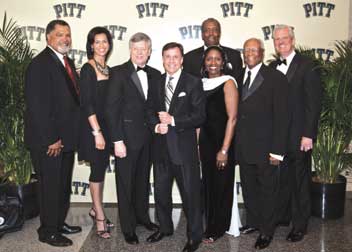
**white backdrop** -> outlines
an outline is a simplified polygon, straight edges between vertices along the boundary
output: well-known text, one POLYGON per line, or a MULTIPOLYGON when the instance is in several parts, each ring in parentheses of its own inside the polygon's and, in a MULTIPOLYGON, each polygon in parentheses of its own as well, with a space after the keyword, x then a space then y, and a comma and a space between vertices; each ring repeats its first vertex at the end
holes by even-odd
MULTIPOLYGON (((129 0, 72 0, 68 1, 52 0, 34 0, 30 1, 16 0, 1 0, 0 13, 7 12, 8 17, 14 18, 22 28, 33 48, 39 51, 45 47, 45 27, 50 20, 58 18, 63 19, 69 23, 72 31, 73 45, 70 55, 78 67, 86 62, 85 46, 87 33, 93 26, 107 26, 114 36, 114 50, 109 61, 110 67, 124 62, 129 59, 128 46, 128 41, 131 35, 140 31, 147 33, 153 40, 153 51, 149 64, 162 71, 161 56, 161 49, 164 44, 171 41, 176 41, 183 44, 186 52, 202 45, 200 26, 203 20, 209 17, 213 17, 219 20, 222 26, 222 35, 221 44, 235 48, 241 48, 245 40, 251 37, 263 38, 266 49, 266 59, 270 59, 273 52, 271 33, 272 26, 279 23, 289 24, 295 28, 296 40, 298 44, 314 48, 318 55, 326 59, 333 53, 332 49, 334 40, 346 39, 352 35, 352 28, 348 28, 352 20, 350 13, 351 0, 332 0, 316 2, 305 0, 292 0, 288 1, 274 0, 219 1, 215 0, 163 0, 156 2, 129 0)), ((81 202, 90 201, 88 186, 89 168, 83 164, 76 164, 73 180, 74 193, 71 201, 81 202)), ((104 197, 105 202, 116 202, 114 174, 112 170, 107 173, 104 197)), ((180 202, 178 193, 175 189, 173 197, 175 202, 180 202)))

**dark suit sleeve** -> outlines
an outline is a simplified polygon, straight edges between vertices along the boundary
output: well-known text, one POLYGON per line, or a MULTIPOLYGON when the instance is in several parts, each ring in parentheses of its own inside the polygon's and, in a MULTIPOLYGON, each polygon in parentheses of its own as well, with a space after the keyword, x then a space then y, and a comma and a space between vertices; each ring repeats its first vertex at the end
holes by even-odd
POLYGON ((80 75, 80 79, 79 83, 80 87, 80 96, 81 106, 84 112, 84 116, 87 118, 92 115, 96 114, 95 101, 95 97, 94 95, 96 91, 96 89, 95 85, 97 81, 95 75, 94 70, 91 66, 87 65, 90 63, 87 63, 82 67, 80 75))
POLYGON ((49 84, 53 82, 52 81, 49 70, 44 70, 43 72, 43 67, 51 67, 47 65, 45 66, 40 62, 36 61, 31 63, 28 68, 26 72, 25 81, 25 96, 27 111, 27 116, 33 126, 40 135, 40 139, 37 140, 42 146, 46 147, 58 141, 60 137, 57 130, 54 116, 54 100, 52 96, 52 86, 49 84))
POLYGON ((161 81, 160 83, 159 81, 152 84, 154 85, 149 87, 147 102, 147 120, 148 126, 153 134, 155 133, 155 127, 160 121, 157 115, 158 108, 158 95, 157 97, 158 89, 158 85, 161 85, 161 81))
POLYGON ((288 132, 288 122, 289 118, 288 101, 288 83, 287 78, 282 74, 276 71, 275 80, 273 83, 273 137, 272 148, 270 153, 281 155, 286 155, 288 132))
POLYGON ((322 88, 320 77, 318 73, 317 69, 314 68, 313 63, 310 63, 305 73, 304 72, 303 84, 303 88, 305 114, 304 122, 305 122, 303 130, 303 136, 315 139, 317 135, 318 123, 320 115, 321 110, 322 88))
POLYGON ((119 70, 119 68, 114 68, 111 70, 111 74, 107 90, 107 93, 105 111, 106 119, 111 137, 111 141, 114 142, 124 140, 124 136, 122 124, 122 109, 124 96, 123 93, 123 80, 122 71, 119 70))
POLYGON ((200 79, 198 80, 197 78, 197 83, 194 83, 193 87, 190 93, 191 104, 191 108, 189 112, 185 114, 177 116, 174 117, 175 122, 175 126, 177 130, 182 130, 182 129, 199 127, 204 121, 206 116, 205 115, 205 94, 204 92, 202 83, 200 79))

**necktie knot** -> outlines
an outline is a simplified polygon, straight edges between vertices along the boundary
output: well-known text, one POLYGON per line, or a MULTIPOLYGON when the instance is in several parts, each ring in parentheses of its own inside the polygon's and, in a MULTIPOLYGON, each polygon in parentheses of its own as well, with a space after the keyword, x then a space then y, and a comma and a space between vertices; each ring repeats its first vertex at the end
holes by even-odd
POLYGON ((137 72, 140 71, 148 72, 146 70, 146 67, 141 67, 137 66, 137 72))
POLYGON ((285 59, 281 60, 283 59, 278 59, 278 65, 285 64, 283 65, 287 65, 287 60, 285 59))

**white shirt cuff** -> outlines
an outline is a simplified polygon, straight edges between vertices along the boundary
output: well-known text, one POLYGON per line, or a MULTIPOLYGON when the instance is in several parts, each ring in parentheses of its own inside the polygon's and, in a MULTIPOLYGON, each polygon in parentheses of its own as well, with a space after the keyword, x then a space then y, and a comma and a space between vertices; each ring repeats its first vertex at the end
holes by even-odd
POLYGON ((285 157, 280 155, 269 153, 270 156, 278 160, 283 161, 284 158, 285 157))

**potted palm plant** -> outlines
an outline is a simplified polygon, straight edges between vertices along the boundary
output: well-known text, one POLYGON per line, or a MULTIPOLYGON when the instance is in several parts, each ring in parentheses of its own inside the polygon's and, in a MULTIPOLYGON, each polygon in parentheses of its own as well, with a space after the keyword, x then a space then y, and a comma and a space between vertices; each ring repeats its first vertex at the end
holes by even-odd
POLYGON ((352 40, 347 41, 339 41, 335 43, 335 59, 331 62, 324 62, 320 61, 322 69, 322 79, 324 92, 319 130, 313 153, 313 166, 315 171, 312 180, 312 214, 323 219, 335 219, 343 216, 344 212, 345 195, 346 187, 346 178, 340 174, 351 168, 352 162, 352 153, 349 152, 349 146, 352 140, 352 40))
POLYGON ((3 165, 4 173, 11 172, 7 178, 6 193, 10 196, 17 196, 21 199, 25 209, 25 218, 35 217, 39 212, 35 193, 36 181, 32 179, 32 167, 29 154, 24 144, 24 123, 23 114, 25 105, 24 102, 24 77, 25 71, 34 54, 26 38, 21 31, 20 27, 11 19, 8 20, 5 12, 2 26, 0 28, 0 161, 3 165))

